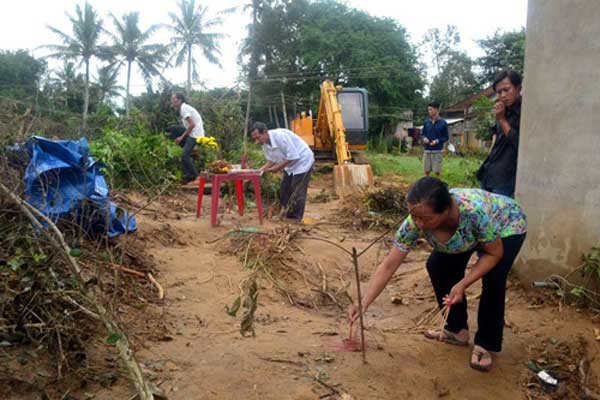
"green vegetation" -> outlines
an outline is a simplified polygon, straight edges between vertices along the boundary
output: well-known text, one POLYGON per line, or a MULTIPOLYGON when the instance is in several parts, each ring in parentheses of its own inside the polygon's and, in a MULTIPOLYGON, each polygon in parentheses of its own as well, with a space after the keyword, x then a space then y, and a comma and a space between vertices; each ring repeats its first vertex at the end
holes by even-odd
POLYGON ((494 126, 496 121, 492 111, 493 110, 494 102, 486 96, 482 96, 473 102, 473 114, 475 115, 476 137, 482 140, 489 140, 491 135, 490 132, 490 127, 494 126))
POLYGON ((244 66, 247 75, 257 74, 252 90, 255 97, 253 116, 264 121, 277 123, 272 114, 273 109, 280 109, 283 95, 288 111, 305 111, 311 108, 314 113, 318 105, 320 80, 328 79, 347 87, 364 87, 369 93, 370 129, 372 133, 394 126, 397 121, 399 109, 422 109, 424 104, 421 94, 424 88, 423 72, 425 67, 419 62, 415 45, 410 42, 406 30, 393 19, 375 17, 336 1, 321 1, 295 0, 297 1, 257 2, 253 3, 256 20, 242 50, 242 56, 251 58, 252 62, 244 66))
POLYGON ((143 31, 138 27, 139 17, 139 12, 132 12, 123 16, 121 21, 111 13, 112 20, 117 33, 113 34, 109 32, 113 42, 110 52, 113 63, 118 66, 126 64, 127 70, 126 96, 125 100, 126 110, 126 118, 129 118, 130 110, 130 87, 132 67, 136 64, 146 82, 151 82, 152 78, 161 74, 159 70, 167 60, 168 50, 165 46, 158 44, 152 44, 146 43, 158 29, 159 25, 154 25, 143 31))
MULTIPOLYGON (((422 156, 385 154, 372 152, 368 153, 375 176, 387 176, 396 175, 402 178, 407 184, 411 184, 424 175, 423 168, 422 156)), ((482 162, 482 157, 478 155, 472 155, 463 157, 446 155, 443 160, 442 173, 441 178, 448 183, 450 187, 480 187, 474 175, 482 162)))
POLYGON ((127 186, 142 190, 149 187, 162 185, 171 180, 180 178, 180 167, 175 161, 181 156, 182 150, 172 141, 161 135, 130 135, 116 130, 106 130, 101 138, 90 143, 90 154, 104 165, 103 171, 111 187, 122 187, 127 186))
POLYGON ((171 25, 167 26, 173 35, 169 45, 173 51, 172 55, 169 62, 174 61, 177 66, 187 63, 187 71, 186 92, 188 95, 191 91, 192 80, 197 81, 199 76, 197 71, 198 67, 198 61, 194 54, 195 49, 201 50, 203 55, 208 62, 216 65, 220 65, 218 57, 220 54, 220 41, 225 35, 222 33, 211 32, 211 29, 222 25, 224 20, 220 17, 212 18, 208 15, 208 7, 204 7, 200 4, 196 7, 195 0, 183 0, 178 3, 179 9, 179 15, 172 12, 168 14, 171 20, 171 25))
POLYGON ((477 59, 477 63, 480 68, 479 79, 482 84, 489 85, 497 73, 504 69, 513 69, 522 74, 524 69, 525 41, 525 29, 523 28, 517 31, 507 31, 509 32, 496 31, 494 35, 478 41, 478 44, 483 51, 485 55, 477 59))

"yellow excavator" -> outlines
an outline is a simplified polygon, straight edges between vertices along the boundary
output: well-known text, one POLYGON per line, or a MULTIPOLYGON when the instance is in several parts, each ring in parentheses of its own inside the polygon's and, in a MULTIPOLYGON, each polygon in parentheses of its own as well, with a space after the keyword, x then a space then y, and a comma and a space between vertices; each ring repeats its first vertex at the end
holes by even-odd
POLYGON ((327 80, 321 83, 319 108, 317 118, 313 119, 311 114, 302 113, 294 118, 291 122, 291 130, 301 137, 312 149, 317 160, 324 159, 336 159, 336 164, 334 168, 334 186, 336 193, 343 195, 359 188, 373 186, 373 176, 371 167, 366 159, 360 152, 367 149, 368 135, 368 99, 367 90, 360 88, 345 88, 335 86, 331 81, 327 80))

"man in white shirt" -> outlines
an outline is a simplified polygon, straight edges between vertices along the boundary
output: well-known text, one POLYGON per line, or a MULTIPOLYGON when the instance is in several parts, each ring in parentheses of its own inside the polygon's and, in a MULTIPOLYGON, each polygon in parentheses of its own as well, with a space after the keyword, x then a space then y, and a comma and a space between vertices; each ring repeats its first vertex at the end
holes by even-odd
POLYGON ((306 203, 308 186, 315 156, 309 147, 298 135, 287 129, 278 129, 268 130, 266 125, 261 122, 255 122, 251 129, 250 135, 255 142, 262 145, 267 163, 259 169, 264 172, 272 172, 283 171, 283 178, 280 190, 280 199, 281 205, 287 212, 286 217, 291 219, 302 220, 306 203))
POLYGON ((181 93, 174 93, 171 98, 172 105, 179 110, 181 120, 185 130, 182 134, 175 139, 175 142, 183 148, 182 164, 184 175, 183 184, 196 180, 197 172, 191 159, 191 153, 196 144, 196 139, 204 136, 203 120, 197 110, 185 102, 185 96, 181 93))

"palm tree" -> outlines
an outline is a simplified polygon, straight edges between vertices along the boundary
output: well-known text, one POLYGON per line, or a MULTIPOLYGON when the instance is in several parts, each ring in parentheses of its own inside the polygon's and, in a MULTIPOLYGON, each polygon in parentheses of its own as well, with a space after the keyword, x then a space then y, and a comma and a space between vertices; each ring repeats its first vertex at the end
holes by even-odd
POLYGON ((174 51, 169 61, 176 57, 175 65, 182 65, 184 61, 187 61, 187 79, 186 90, 188 94, 191 90, 192 79, 198 80, 197 65, 197 61, 193 54, 194 47, 200 48, 205 58, 210 62, 216 65, 221 66, 217 57, 221 55, 219 46, 219 42, 225 35, 221 33, 206 32, 212 28, 220 26, 224 23, 221 17, 208 18, 208 7, 195 6, 195 0, 182 0, 178 3, 180 12, 178 16, 174 13, 168 13, 173 24, 166 27, 173 32, 170 44, 174 51))
POLYGON ((100 94, 100 102, 102 103, 107 100, 111 98, 121 96, 122 91, 126 88, 121 87, 123 86, 118 85, 118 77, 119 69, 118 65, 110 64, 103 67, 97 69, 97 76, 96 83, 98 87, 100 94))
POLYGON ((168 54, 168 47, 160 44, 145 44, 160 26, 155 24, 143 32, 138 28, 139 12, 132 12, 123 16, 121 21, 112 14, 111 14, 116 30, 116 34, 108 33, 112 37, 113 43, 111 50, 113 56, 122 64, 127 64, 126 103, 126 117, 129 117, 130 107, 130 88, 131 72, 133 64, 137 65, 147 83, 150 84, 153 76, 161 75, 159 69, 166 61, 168 54))
POLYGON ((265 6, 265 0, 248 0, 240 5, 232 7, 223 11, 223 13, 234 13, 241 9, 244 12, 251 11, 252 17, 252 22, 247 26, 248 36, 242 44, 242 53, 250 53, 250 60, 248 64, 248 77, 250 82, 256 78, 258 74, 258 65, 260 54, 260 50, 256 44, 256 31, 261 18, 261 14, 264 12, 265 6))
POLYGON ((76 6, 76 16, 66 14, 72 25, 72 33, 71 35, 49 25, 48 29, 59 36, 63 43, 62 45, 50 45, 42 46, 54 52, 47 56, 69 60, 80 60, 80 65, 84 63, 85 67, 84 101, 83 110, 83 127, 86 128, 89 100, 90 61, 93 56, 102 57, 105 52, 105 47, 100 42, 101 33, 103 32, 102 21, 92 6, 85 2, 83 11, 79 5, 76 6))
POLYGON ((58 97, 63 103, 65 110, 68 110, 70 104, 78 104, 80 99, 82 79, 81 75, 77 73, 76 67, 74 63, 70 61, 66 61, 61 69, 55 72, 56 78, 51 79, 51 83, 55 84, 59 89, 58 97))

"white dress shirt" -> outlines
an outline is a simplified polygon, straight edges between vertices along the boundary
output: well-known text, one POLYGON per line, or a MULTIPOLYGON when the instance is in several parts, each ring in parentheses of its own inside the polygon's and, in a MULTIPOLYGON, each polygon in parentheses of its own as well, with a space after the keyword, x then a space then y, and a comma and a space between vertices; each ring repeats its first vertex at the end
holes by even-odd
POLYGON ((284 167, 285 172, 290 175, 296 175, 308 172, 314 163, 314 157, 313 153, 305 141, 301 139, 298 135, 287 129, 274 129, 268 131, 269 135, 270 143, 263 144, 263 150, 266 160, 276 164, 286 160, 293 161, 284 167))

